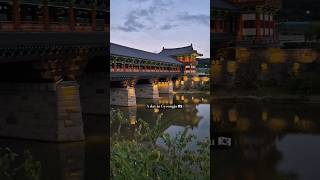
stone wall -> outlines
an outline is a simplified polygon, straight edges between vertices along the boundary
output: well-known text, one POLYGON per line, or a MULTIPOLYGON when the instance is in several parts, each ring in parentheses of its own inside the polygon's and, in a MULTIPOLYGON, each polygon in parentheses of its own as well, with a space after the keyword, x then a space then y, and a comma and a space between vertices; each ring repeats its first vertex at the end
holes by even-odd
POLYGON ((138 98, 143 98, 158 99, 159 97, 159 93, 158 86, 159 85, 155 84, 149 83, 151 84, 136 84, 135 89, 136 87, 135 91, 137 99, 138 98))
POLYGON ((50 141, 76 141, 84 139, 81 111, 78 87, 77 82, 59 82, 55 83, 12 83, 0 84, 0 136, 20 138, 41 140, 50 141))
POLYGON ((136 106, 136 101, 135 88, 133 87, 128 86, 126 87, 122 87, 112 88, 111 86, 110 91, 110 105, 123 106, 136 106))

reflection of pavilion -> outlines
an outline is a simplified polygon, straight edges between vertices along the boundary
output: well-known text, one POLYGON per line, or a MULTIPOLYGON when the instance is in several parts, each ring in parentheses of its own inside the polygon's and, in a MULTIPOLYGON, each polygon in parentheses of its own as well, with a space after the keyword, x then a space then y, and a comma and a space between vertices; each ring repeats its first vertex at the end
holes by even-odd
POLYGON ((320 124, 316 121, 316 117, 320 115, 315 109, 317 107, 310 106, 306 106, 303 108, 297 108, 293 106, 288 106, 285 108, 279 104, 278 106, 274 105, 270 106, 266 105, 258 105, 253 104, 249 105, 247 104, 242 107, 241 104, 220 104, 216 103, 214 107, 212 107, 212 118, 216 131, 230 131, 248 133, 253 133, 261 131, 266 131, 279 134, 284 133, 294 132, 311 133, 319 133, 320 129, 320 124))
POLYGON ((183 104, 184 108, 182 109, 146 109, 145 104, 154 103, 154 101, 150 99, 149 102, 147 100, 139 101, 139 102, 144 104, 139 104, 137 107, 123 107, 119 109, 124 112, 125 116, 129 121, 131 125, 131 128, 125 128, 124 131, 121 131, 121 134, 126 137, 132 137, 133 130, 136 126, 135 125, 139 118, 147 122, 151 128, 154 126, 156 121, 162 112, 162 118, 161 116, 160 125, 163 132, 171 126, 189 127, 194 128, 192 127, 197 127, 201 119, 198 114, 197 105, 200 103, 207 103, 208 101, 206 97, 198 97, 194 95, 177 95, 173 95, 175 96, 170 95, 160 97, 158 103, 169 104, 183 104), (182 96, 190 100, 189 103, 179 100, 182 96), (192 97, 200 100, 196 102, 192 101, 192 97))
POLYGON ((266 104, 257 104, 253 103, 249 104, 225 103, 216 103, 212 109, 214 132, 229 132, 234 137, 234 148, 224 151, 214 151, 214 164, 219 164, 219 166, 215 166, 214 175, 214 179, 255 179, 264 180, 275 179, 275 177, 289 177, 293 179, 297 179, 297 174, 286 174, 278 171, 277 166, 283 155, 277 148, 276 143, 288 133, 319 133, 320 124, 316 121, 320 114, 317 110, 317 106, 307 106, 300 108, 288 105, 285 107, 281 105, 274 104, 270 105, 266 104))

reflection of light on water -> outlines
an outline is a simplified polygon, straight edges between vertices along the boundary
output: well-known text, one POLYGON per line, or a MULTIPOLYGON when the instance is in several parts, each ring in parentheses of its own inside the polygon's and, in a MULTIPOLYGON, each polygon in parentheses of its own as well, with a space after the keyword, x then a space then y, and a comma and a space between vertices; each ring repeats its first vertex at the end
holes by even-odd
POLYGON ((238 122, 237 123, 237 128, 242 131, 247 131, 248 130, 250 126, 250 122, 249 119, 245 118, 240 118, 238 122))
POLYGON ((202 102, 202 103, 206 104, 209 103, 208 100, 209 99, 201 98, 202 102))
POLYGON ((183 81, 181 82, 185 81, 189 80, 188 79, 187 75, 186 77, 185 75, 183 78, 183 81))
POLYGON ((209 77, 201 77, 201 81, 206 82, 210 81, 209 80, 209 77))
POLYGON ((300 119, 298 115, 295 115, 294 118, 294 123, 298 123, 300 119))
POLYGON ((197 103, 200 103, 200 99, 196 98, 193 98, 192 102, 193 100, 193 103, 199 104, 197 103))
POLYGON ((230 123, 231 122, 236 122, 238 117, 237 118, 238 114, 237 116, 237 110, 235 109, 230 109, 228 113, 230 123))
POLYGON ((178 88, 180 84, 180 81, 177 80, 176 82, 175 80, 175 84, 178 88))
POLYGON ((315 125, 313 121, 312 120, 304 119, 298 119, 300 120, 296 122, 296 127, 297 125, 298 129, 306 131, 311 130, 315 128, 315 125))
POLYGON ((286 60, 287 55, 285 51, 283 49, 277 48, 271 48, 267 49, 266 53, 266 57, 268 62, 273 64, 284 63, 286 60))
POLYGON ((137 121, 136 122, 136 118, 137 117, 133 116, 130 118, 130 123, 131 125, 135 125, 137 121))
POLYGON ((191 79, 195 82, 201 81, 200 80, 200 78, 198 77, 194 77, 191 79))
POLYGON ((213 111, 212 115, 213 113, 213 121, 216 122, 220 122, 221 120, 221 118, 222 114, 220 109, 216 108, 214 108, 213 111))
POLYGON ((287 125, 286 121, 285 119, 277 118, 272 118, 271 120, 270 118, 269 126, 272 130, 277 131, 283 130, 287 125))
POLYGON ((265 111, 263 111, 262 114, 262 119, 263 121, 267 121, 268 117, 268 113, 265 111))
MULTIPOLYGON (((131 128, 137 128, 137 120, 141 118, 141 119, 146 121, 152 128, 159 114, 163 114, 160 124, 163 125, 161 131, 167 132, 171 135, 183 131, 186 126, 192 127, 188 132, 195 134, 200 140, 204 138, 209 136, 210 112, 210 108, 209 104, 204 104, 200 101, 206 99, 207 95, 205 94, 201 95, 195 94, 190 95, 176 94, 174 96, 164 95, 162 94, 158 100, 158 104, 170 103, 174 100, 180 99, 178 104, 183 104, 183 108, 178 110, 163 110, 159 108, 146 109, 146 104, 150 104, 152 100, 141 100, 141 99, 137 102, 136 113, 137 114, 131 113, 130 108, 127 107, 122 110, 128 118, 131 128), (193 102, 197 102, 196 106, 193 102)), ((197 147, 197 140, 191 142, 188 146, 192 149, 197 147)), ((126 138, 131 139, 130 132, 132 132, 128 130, 126 130, 123 132, 126 138)))

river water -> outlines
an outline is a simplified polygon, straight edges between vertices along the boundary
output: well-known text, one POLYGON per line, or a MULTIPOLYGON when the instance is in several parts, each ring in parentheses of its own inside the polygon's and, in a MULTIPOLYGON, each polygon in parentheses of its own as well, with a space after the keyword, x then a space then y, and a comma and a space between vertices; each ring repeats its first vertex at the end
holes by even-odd
MULTIPOLYGON (((137 99, 137 107, 111 107, 115 109, 120 109, 130 121, 134 125, 136 121, 140 118, 148 123, 151 128, 155 125, 157 119, 161 116, 160 123, 163 132, 169 133, 172 138, 179 132, 183 132, 185 128, 189 127, 188 133, 196 135, 196 139, 190 143, 189 142, 188 149, 196 149, 196 143, 210 137, 210 111, 209 96, 205 94, 176 94, 174 95, 161 95, 158 101, 155 101, 151 99, 137 99), (182 104, 184 108, 180 109, 147 109, 146 106, 148 104, 182 104)), ((120 133, 128 138, 132 137, 132 129, 127 129, 120 133)), ((157 144, 163 147, 163 144, 159 138, 157 144)))
MULTIPOLYGON (((215 102, 211 107, 211 123, 213 123, 214 131, 229 134, 233 139, 233 147, 214 151, 211 165, 214 167, 212 178, 215 180, 320 180, 320 118, 319 104, 302 104, 296 103, 284 104, 249 102, 237 103, 215 102)), ((30 150, 35 159, 41 162, 41 179, 52 180, 78 180, 107 179, 107 138, 105 134, 106 130, 106 116, 89 115, 84 116, 85 130, 87 137, 85 142, 65 143, 51 143, 1 138, 0 147, 8 147, 19 154, 26 150, 30 150)), ((133 125, 140 118, 148 122, 152 127, 158 117, 162 113, 161 123, 162 130, 173 136, 189 126, 189 133, 195 134, 199 139, 189 144, 189 148, 196 149, 196 141, 200 141, 209 136, 210 122, 210 113, 209 96, 202 94, 176 94, 172 96, 166 95, 161 97, 157 103, 150 100, 138 99, 138 107, 120 107, 133 125), (184 104, 183 109, 146 109, 145 105, 150 103, 169 104, 184 104)), ((128 128, 123 134, 129 138, 131 132, 128 128)), ((160 139, 157 144, 162 145, 160 139)))
MULTIPOLYGON (((86 138, 86 140, 81 142, 56 143, 52 143, 35 141, 16 139, 0 138, 0 147, 4 148, 7 147, 19 155, 18 160, 22 157, 24 151, 30 151, 31 154, 35 161, 39 161, 41 164, 40 180, 103 180, 108 178, 107 163, 108 162, 107 157, 107 138, 106 134, 107 130, 106 119, 107 119, 106 115, 83 115, 86 138)), ((21 177, 21 180, 25 180, 27 178, 21 177)))
POLYGON ((214 151, 212 163, 214 167, 214 171, 213 179, 216 180, 302 180, 315 180, 320 179, 320 113, 319 105, 315 104, 303 104, 295 103, 289 104, 255 103, 223 103, 215 102, 212 107, 212 112, 214 127, 214 133, 223 133, 233 138, 233 147, 214 151))

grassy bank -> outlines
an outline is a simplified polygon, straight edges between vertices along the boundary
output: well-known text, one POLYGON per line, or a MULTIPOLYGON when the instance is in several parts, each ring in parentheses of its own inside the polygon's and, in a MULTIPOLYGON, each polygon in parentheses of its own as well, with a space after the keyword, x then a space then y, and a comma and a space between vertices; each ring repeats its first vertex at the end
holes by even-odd
POLYGON ((224 89, 220 89, 211 93, 213 100, 217 100, 240 101, 264 101, 275 102, 288 103, 295 102, 316 103, 320 103, 320 94, 315 94, 293 93, 288 93, 286 90, 277 88, 263 88, 265 89, 251 90, 246 90, 224 89))

